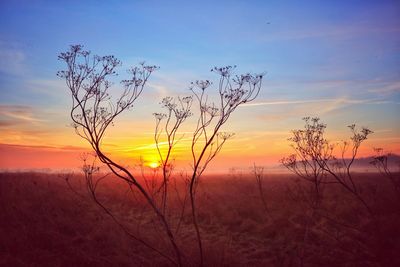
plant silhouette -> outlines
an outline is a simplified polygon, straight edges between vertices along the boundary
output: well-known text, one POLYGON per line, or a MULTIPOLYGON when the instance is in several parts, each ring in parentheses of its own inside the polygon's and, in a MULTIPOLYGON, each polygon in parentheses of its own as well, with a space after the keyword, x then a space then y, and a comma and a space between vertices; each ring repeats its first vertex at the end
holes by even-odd
MULTIPOLYGON (((191 211, 192 222, 195 229, 199 253, 199 265, 204 266, 203 245, 197 216, 196 201, 196 190, 199 180, 209 164, 221 150, 226 141, 233 136, 233 133, 226 133, 221 130, 238 106, 252 101, 259 95, 264 74, 253 75, 248 73, 240 75, 232 73, 236 66, 214 67, 211 71, 219 75, 216 102, 211 102, 207 92, 212 83, 208 80, 198 80, 190 84, 190 91, 194 95, 175 99, 168 97, 164 98, 161 103, 167 113, 154 113, 156 121, 154 137, 162 169, 162 182, 158 189, 154 192, 145 179, 143 184, 130 170, 105 153, 102 146, 102 141, 107 130, 120 114, 131 109, 143 91, 146 84, 151 75, 159 67, 142 64, 129 70, 130 78, 121 81, 124 89, 121 95, 114 102, 109 94, 109 90, 112 84, 109 78, 116 75, 116 68, 122 63, 113 56, 93 56, 80 45, 72 45, 68 51, 60 54, 58 58, 67 64, 66 70, 60 71, 56 74, 65 80, 71 94, 72 102, 70 114, 75 132, 89 143, 94 152, 94 159, 92 164, 88 164, 88 157, 83 158, 84 165, 83 170, 89 193, 98 205, 102 207, 127 234, 161 255, 175 265, 182 266, 184 255, 178 245, 168 214, 168 194, 173 165, 172 153, 175 145, 180 139, 178 131, 187 118, 193 115, 193 103, 197 102, 196 109, 197 122, 192 134, 190 149, 192 157, 192 171, 187 180, 191 211), (137 189, 155 213, 161 224, 173 250, 175 255, 171 257, 146 241, 129 232, 97 198, 95 193, 98 183, 102 178, 94 180, 94 175, 100 169, 94 164, 96 160, 106 165, 113 174, 127 183, 129 187, 137 189), (167 149, 165 155, 160 148, 161 133, 166 135, 167 149), (156 197, 161 191, 161 197, 159 202, 156 197)), ((177 229, 179 228, 185 208, 186 196, 182 202, 182 209, 177 229)))

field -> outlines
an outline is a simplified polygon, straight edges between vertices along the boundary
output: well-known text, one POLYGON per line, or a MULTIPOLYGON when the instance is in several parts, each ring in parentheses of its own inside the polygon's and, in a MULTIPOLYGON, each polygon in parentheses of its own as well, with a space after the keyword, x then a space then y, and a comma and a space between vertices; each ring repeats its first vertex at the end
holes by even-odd
MULTIPOLYGON (((252 175, 233 174, 223 176, 204 176, 198 186, 197 198, 198 208, 198 219, 205 252, 205 266, 400 266, 400 203, 388 180, 378 174, 357 174, 356 181, 361 186, 363 195, 373 211, 373 215, 367 213, 362 205, 338 185, 326 186, 322 203, 317 212, 310 213, 307 197, 308 185, 289 175, 265 175, 262 181, 263 194, 261 195, 255 179, 252 175)), ((98 201, 114 216, 115 220, 93 201, 86 189, 83 177, 78 175, 31 173, 1 173, 0 181, 0 266, 171 266, 170 262, 128 235, 124 229, 143 239, 168 256, 173 253, 156 217, 135 191, 113 177, 109 177, 100 183, 97 192, 98 201)), ((198 250, 188 204, 184 200, 185 184, 178 180, 171 191, 168 219, 176 235, 177 242, 183 252, 185 266, 196 266, 198 262, 198 250)))

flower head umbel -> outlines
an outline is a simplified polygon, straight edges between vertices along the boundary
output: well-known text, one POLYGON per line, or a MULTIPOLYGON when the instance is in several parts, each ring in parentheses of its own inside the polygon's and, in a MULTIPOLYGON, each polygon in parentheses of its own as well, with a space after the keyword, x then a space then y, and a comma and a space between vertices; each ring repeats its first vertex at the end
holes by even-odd
POLYGON ((158 122, 159 121, 160 121, 166 117, 167 115, 163 113, 153 113, 153 114, 158 122))
POLYGON ((234 133, 230 132, 219 132, 218 134, 217 132, 217 137, 225 141, 226 140, 234 136, 234 133))
POLYGON ((191 89, 195 86, 199 88, 203 91, 208 88, 208 87, 212 85, 212 82, 208 80, 197 80, 194 82, 192 82, 190 87, 191 89))
POLYGON ((73 45, 65 52, 59 54, 58 59, 65 62, 67 65, 66 69, 58 72, 57 75, 65 80, 66 84, 70 91, 72 96, 72 109, 70 113, 76 133, 94 146, 100 143, 107 128, 112 125, 115 118, 125 110, 132 108, 135 101, 141 94, 147 81, 152 73, 159 67, 155 66, 148 66, 143 63, 128 70, 129 78, 121 81, 124 86, 124 90, 116 100, 112 101, 109 90, 113 84, 109 78, 117 75, 117 67, 121 66, 121 61, 112 55, 100 56, 96 55, 92 55, 90 51, 85 51, 82 45, 73 45))
POLYGON ((223 77, 230 77, 233 71, 236 67, 236 65, 232 66, 218 67, 211 68, 211 72, 215 72, 222 76, 223 77))

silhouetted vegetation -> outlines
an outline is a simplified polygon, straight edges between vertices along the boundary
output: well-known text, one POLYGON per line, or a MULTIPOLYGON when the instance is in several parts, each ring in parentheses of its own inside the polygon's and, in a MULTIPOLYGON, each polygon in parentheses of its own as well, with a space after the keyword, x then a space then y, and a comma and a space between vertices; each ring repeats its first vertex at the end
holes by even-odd
MULTIPOLYGON (((161 102, 167 113, 154 113, 156 120, 156 124, 154 137, 162 169, 162 182, 156 191, 157 183, 153 183, 149 188, 149 180, 140 181, 134 173, 126 167, 113 160, 111 155, 106 155, 102 148, 103 137, 109 127, 121 113, 132 108, 134 103, 142 92, 150 75, 159 67, 143 65, 130 69, 131 78, 121 82, 125 89, 114 104, 108 91, 111 86, 110 77, 116 74, 116 68, 121 62, 113 56, 93 56, 80 45, 73 45, 70 50, 59 55, 59 59, 67 63, 67 70, 57 72, 59 77, 64 78, 72 96, 72 106, 70 114, 76 133, 88 142, 95 153, 93 163, 87 165, 87 158, 83 158, 84 164, 83 169, 88 190, 93 199, 129 236, 158 253, 173 263, 179 266, 184 266, 182 250, 176 240, 178 232, 172 229, 175 219, 168 206, 169 185, 173 169, 173 161, 172 154, 175 144, 180 140, 177 136, 178 130, 185 120, 193 114, 191 108, 194 97, 198 104, 197 109, 197 123, 191 137, 192 173, 187 177, 192 221, 196 235, 199 254, 199 265, 203 266, 204 261, 202 239, 197 217, 196 198, 196 188, 203 173, 209 164, 221 150, 225 143, 233 134, 220 131, 239 105, 253 101, 259 95, 263 74, 255 75, 248 74, 236 75, 232 74, 235 67, 230 66, 219 68, 215 67, 211 71, 217 73, 220 78, 218 84, 217 101, 212 103, 206 90, 213 84, 208 80, 198 80, 191 83, 190 89, 193 95, 175 100, 171 97, 164 98, 161 102), (107 166, 112 173, 127 183, 128 187, 133 193, 138 192, 153 210, 164 230, 175 253, 175 258, 128 230, 98 198, 96 192, 97 185, 104 177, 93 180, 99 169, 94 163, 96 159, 107 166), (160 142, 161 134, 166 134, 167 150, 165 154, 160 150, 160 142)), ((183 202, 181 197, 181 210, 177 225, 180 226, 185 208, 187 197, 183 202)), ((142 170, 142 178, 146 177, 142 170)))
MULTIPOLYGON (((330 252, 334 251, 344 259, 341 264, 350 265, 357 263, 366 266, 374 266, 381 263, 382 258, 381 251, 376 251, 374 241, 370 241, 371 231, 383 233, 392 227, 382 221, 381 212, 382 207, 380 201, 388 196, 378 190, 378 186, 382 186, 380 181, 362 181, 362 179, 355 180, 351 168, 356 159, 357 154, 361 145, 373 131, 363 126, 359 131, 354 124, 350 125, 351 134, 350 141, 343 141, 339 143, 332 143, 325 138, 326 125, 320 122, 320 118, 312 118, 306 117, 304 129, 292 131, 293 136, 289 140, 295 153, 281 160, 283 165, 298 176, 293 185, 288 186, 288 193, 291 198, 303 204, 304 218, 302 224, 302 236, 296 248, 296 266, 311 266, 316 255, 312 252, 321 240, 332 239, 333 243, 328 248, 330 252), (347 212, 352 212, 352 216, 341 214, 341 208, 339 202, 334 202, 329 194, 332 194, 332 188, 338 192, 349 193, 356 202, 351 201, 347 212)), ((388 170, 387 159, 386 155, 378 154, 372 163, 379 169, 381 174, 388 177, 396 189, 396 177, 388 170)), ((395 199, 389 197, 392 211, 396 211, 397 205, 395 199)), ((398 222, 400 214, 398 209, 394 218, 398 222)), ((398 247, 398 238, 395 243, 398 247)), ((379 154, 382 150, 376 150, 379 154)))

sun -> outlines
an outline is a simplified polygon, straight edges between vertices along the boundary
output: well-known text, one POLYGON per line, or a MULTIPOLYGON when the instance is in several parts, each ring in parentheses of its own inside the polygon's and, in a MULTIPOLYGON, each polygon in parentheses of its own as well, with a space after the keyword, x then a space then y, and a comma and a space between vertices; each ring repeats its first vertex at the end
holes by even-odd
POLYGON ((154 169, 159 167, 161 165, 157 162, 151 162, 147 165, 151 168, 154 169))

